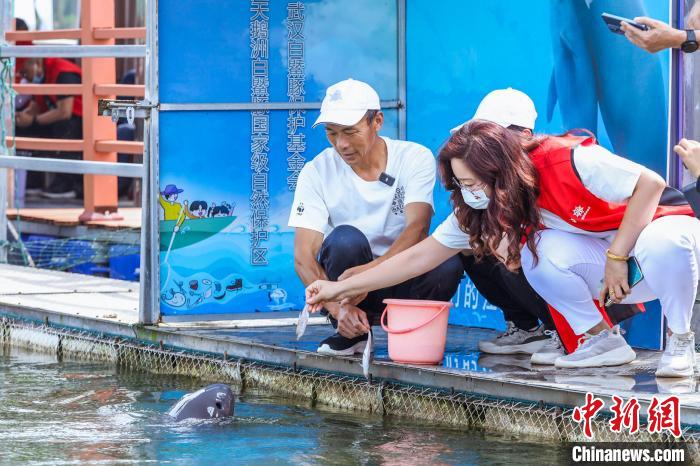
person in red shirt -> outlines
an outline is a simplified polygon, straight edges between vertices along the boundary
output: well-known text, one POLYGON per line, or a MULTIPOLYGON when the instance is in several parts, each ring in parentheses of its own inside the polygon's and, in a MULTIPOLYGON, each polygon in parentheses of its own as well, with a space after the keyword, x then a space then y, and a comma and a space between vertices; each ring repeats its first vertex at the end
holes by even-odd
MULTIPOLYGON (((82 139, 82 97, 78 95, 49 95, 45 96, 35 96, 26 109, 16 113, 16 136, 64 139, 82 139)), ((18 70, 21 76, 31 83, 58 84, 81 84, 81 68, 71 61, 60 58, 26 58, 19 63, 18 70)), ((82 175, 66 174, 54 174, 49 189, 40 193, 45 197, 53 199, 74 198, 82 195, 82 175)), ((61 158, 82 159, 81 153, 72 152, 59 152, 51 155, 61 158)), ((37 188, 36 181, 29 178, 27 192, 37 188), (33 180, 35 185, 31 186, 33 180)))

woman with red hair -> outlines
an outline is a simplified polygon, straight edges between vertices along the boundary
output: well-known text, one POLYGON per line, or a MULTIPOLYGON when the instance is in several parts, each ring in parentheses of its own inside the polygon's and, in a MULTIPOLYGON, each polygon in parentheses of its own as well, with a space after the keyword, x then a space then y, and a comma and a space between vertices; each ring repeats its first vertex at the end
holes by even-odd
POLYGON ((668 323, 670 337, 656 376, 691 376, 695 365, 694 336, 690 329, 690 318, 697 288, 700 256, 700 223, 677 191, 669 189, 660 176, 640 165, 615 155, 596 144, 594 138, 569 135, 536 137, 524 143, 522 138, 497 124, 475 119, 455 133, 440 151, 439 162, 443 183, 450 192, 454 211, 429 238, 371 270, 340 282, 317 281, 307 288, 307 301, 315 311, 322 302, 347 298, 422 274, 464 249, 470 249, 476 257, 497 256, 513 270, 521 265, 528 280, 538 294, 561 313, 575 333, 586 334, 576 351, 556 357, 555 367, 590 367, 620 365, 634 360, 636 356, 616 327, 612 328, 605 321, 591 298, 627 304, 659 299, 668 323), (632 254, 637 258, 645 278, 632 289, 628 284, 627 258, 632 254))

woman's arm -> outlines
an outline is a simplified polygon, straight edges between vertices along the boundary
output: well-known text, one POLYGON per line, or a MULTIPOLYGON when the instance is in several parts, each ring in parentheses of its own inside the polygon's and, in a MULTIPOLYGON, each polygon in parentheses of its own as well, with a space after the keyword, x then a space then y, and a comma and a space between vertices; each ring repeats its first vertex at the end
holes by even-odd
MULTIPOLYGON (((657 173, 645 168, 640 175, 632 195, 628 201, 624 216, 617 233, 614 238, 609 249, 611 254, 619 256, 628 256, 642 231, 652 220, 666 183, 657 173)), ((600 304, 604 302, 608 293, 614 302, 620 302, 630 291, 628 283, 628 267, 625 260, 615 260, 608 257, 606 261, 604 282, 600 292, 600 304)))
POLYGON ((628 202, 623 219, 616 235, 611 244, 610 251, 615 254, 625 256, 632 250, 641 232, 652 220, 659 203, 662 193, 666 186, 665 181, 656 173, 648 169, 643 169, 633 193, 628 202))
POLYGON ((460 252, 460 250, 446 247, 433 238, 429 237, 410 248, 405 250, 374 267, 366 271, 339 282, 332 282, 320 280, 314 282, 306 289, 307 302, 311 307, 312 311, 320 310, 326 301, 336 301, 352 297, 375 290, 395 285, 430 271, 451 257, 460 252))

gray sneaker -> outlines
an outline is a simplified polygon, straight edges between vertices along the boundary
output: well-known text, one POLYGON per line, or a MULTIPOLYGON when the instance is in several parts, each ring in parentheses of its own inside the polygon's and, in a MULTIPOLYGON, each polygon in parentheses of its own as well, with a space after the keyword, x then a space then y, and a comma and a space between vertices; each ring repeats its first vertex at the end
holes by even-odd
POLYGON ((565 356, 566 354, 562 343, 556 331, 552 330, 544 330, 544 334, 548 336, 549 340, 536 352, 532 355, 531 360, 531 364, 553 365, 558 357, 565 356))
POLYGON ((685 334, 671 334, 668 340, 664 353, 662 354, 656 374, 657 377, 688 377, 694 375, 696 361, 694 332, 689 332, 685 334))
POLYGON ((491 340, 485 340, 479 341, 478 346, 479 350, 485 353, 494 354, 533 354, 543 346, 547 341, 549 337, 545 335, 543 325, 540 325, 531 330, 523 330, 515 326, 512 322, 508 321, 506 330, 495 338, 491 340))
POLYGON ((585 334, 583 342, 573 353, 563 356, 558 357, 555 361, 555 367, 560 368, 571 368, 592 367, 615 366, 625 364, 633 361, 636 357, 635 353, 622 336, 617 325, 611 329, 603 331, 596 335, 585 334))

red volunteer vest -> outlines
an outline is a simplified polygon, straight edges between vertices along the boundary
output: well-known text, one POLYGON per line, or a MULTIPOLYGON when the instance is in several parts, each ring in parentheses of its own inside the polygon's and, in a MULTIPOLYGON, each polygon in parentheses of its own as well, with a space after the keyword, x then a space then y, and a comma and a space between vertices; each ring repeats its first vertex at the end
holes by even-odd
MULTIPOLYGON (((529 154, 538 172, 540 180, 540 196, 538 200, 538 206, 558 216, 571 225, 586 231, 601 232, 618 229, 626 209, 626 204, 610 203, 597 197, 585 188, 573 164, 573 149, 579 145, 588 145, 597 143, 594 138, 569 135, 561 137, 549 137, 529 154)), ((694 215, 693 211, 681 195, 674 190, 668 189, 664 194, 654 216, 655 219, 667 215, 694 215), (680 195, 672 199, 675 193, 680 195)))
MULTIPOLYGON (((56 84, 57 80, 59 74, 65 72, 76 73, 82 77, 81 68, 72 62, 61 58, 44 58, 44 69, 45 77, 44 82, 47 84, 56 84)), ((83 113, 82 104, 82 95, 74 95, 72 114, 78 117, 82 117, 83 113)), ((34 100, 36 100, 42 113, 48 110, 46 102, 41 97, 34 100)), ((57 102, 56 96, 45 96, 55 106, 57 102)))
MULTIPOLYGON (((585 188, 573 164, 573 149, 580 144, 585 145, 596 144, 595 138, 589 137, 580 137, 568 135, 561 137, 549 137, 529 154, 538 172, 540 180, 540 196, 538 200, 538 206, 558 216, 571 225, 586 231, 600 232, 618 229, 627 205, 611 203, 598 198, 585 188)), ((667 215, 694 215, 692 210, 680 193, 668 188, 664 194, 654 216, 656 218, 667 215)), ((569 353, 576 349, 582 335, 576 335, 562 315, 555 308, 548 306, 563 345, 569 353)), ((635 305, 613 305, 608 309, 602 308, 595 299, 595 304, 604 319, 610 326, 644 309, 643 304, 635 305)))

